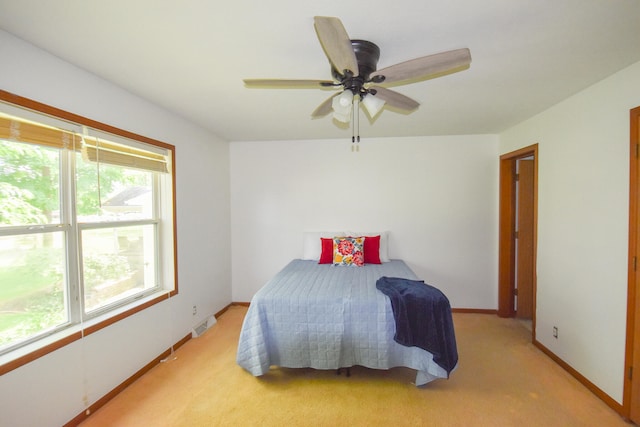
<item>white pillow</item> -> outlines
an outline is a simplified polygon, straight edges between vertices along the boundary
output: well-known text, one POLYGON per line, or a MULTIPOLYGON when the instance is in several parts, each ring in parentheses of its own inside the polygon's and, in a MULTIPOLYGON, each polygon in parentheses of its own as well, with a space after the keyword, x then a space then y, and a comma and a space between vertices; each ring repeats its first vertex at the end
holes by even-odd
POLYGON ((347 235, 343 232, 319 232, 303 232, 303 251, 302 260, 312 260, 319 261, 322 249, 321 244, 321 238, 344 237, 347 235))
POLYGON ((384 231, 380 232, 347 232, 346 235, 355 237, 362 236, 375 236, 380 235, 380 245, 379 256, 381 262, 389 262, 390 260, 388 253, 388 231, 384 231))

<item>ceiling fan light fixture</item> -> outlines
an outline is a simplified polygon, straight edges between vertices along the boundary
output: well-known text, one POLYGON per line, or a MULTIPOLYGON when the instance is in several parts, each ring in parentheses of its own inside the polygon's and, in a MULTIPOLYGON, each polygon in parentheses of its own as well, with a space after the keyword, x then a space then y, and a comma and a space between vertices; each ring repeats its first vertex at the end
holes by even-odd
POLYGON ((246 87, 343 89, 341 93, 325 99, 311 114, 312 119, 327 116, 333 109, 333 118, 337 121, 348 123, 353 120, 354 133, 351 141, 359 140, 359 110, 359 103, 363 103, 371 119, 375 118, 387 104, 391 108, 408 114, 416 111, 420 104, 409 97, 380 85, 381 83, 399 85, 403 85, 446 75, 468 69, 471 62, 471 54, 467 47, 419 57, 377 70, 377 63, 380 56, 380 48, 370 41, 350 38, 340 19, 334 17, 314 16, 314 25, 318 39, 331 66, 332 80, 268 79, 244 79, 246 87))
POLYGON ((386 103, 386 101, 378 97, 377 97, 370 93, 363 97, 362 103, 372 119, 376 117, 380 112, 383 108, 386 103))
POLYGON ((351 120, 351 112, 350 110, 347 114, 343 114, 335 112, 333 114, 333 118, 343 123, 349 123, 351 120))
POLYGON ((333 117, 337 120, 342 122, 347 123, 351 120, 351 118, 353 107, 353 102, 354 94, 349 90, 345 90, 340 94, 334 97, 332 101, 333 117))

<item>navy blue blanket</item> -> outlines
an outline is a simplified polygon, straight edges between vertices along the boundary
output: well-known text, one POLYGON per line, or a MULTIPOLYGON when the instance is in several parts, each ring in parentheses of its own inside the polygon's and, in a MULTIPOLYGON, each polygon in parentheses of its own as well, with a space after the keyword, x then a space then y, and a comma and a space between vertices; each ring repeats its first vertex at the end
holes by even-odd
POLYGON ((419 347, 433 354, 433 360, 449 374, 457 364, 458 356, 450 304, 447 298, 440 290, 421 281, 390 277, 382 277, 376 281, 376 287, 390 298, 396 325, 395 341, 402 345, 419 347))

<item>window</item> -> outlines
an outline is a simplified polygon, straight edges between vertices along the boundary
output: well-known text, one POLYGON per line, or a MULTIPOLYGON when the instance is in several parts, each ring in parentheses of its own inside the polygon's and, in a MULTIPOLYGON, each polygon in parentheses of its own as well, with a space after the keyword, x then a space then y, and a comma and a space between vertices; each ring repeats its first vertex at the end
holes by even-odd
POLYGON ((42 338, 91 326, 94 330, 114 316, 120 318, 150 305, 177 291, 175 257, 173 146, 123 131, 26 100, 21 103, 42 108, 38 111, 0 102, 0 356, 20 347, 36 345, 42 338))

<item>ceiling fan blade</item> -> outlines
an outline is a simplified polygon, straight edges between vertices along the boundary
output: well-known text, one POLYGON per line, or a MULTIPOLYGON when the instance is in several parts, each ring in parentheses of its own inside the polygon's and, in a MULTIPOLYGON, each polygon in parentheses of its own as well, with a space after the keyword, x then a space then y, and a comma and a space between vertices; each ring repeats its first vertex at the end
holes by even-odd
POLYGON ((349 37, 343 25, 339 19, 334 17, 327 17, 317 16, 313 18, 317 35, 326 55, 335 69, 343 76, 346 70, 350 71, 355 76, 359 76, 358 62, 349 37))
POLYGON ((327 99, 314 110, 311 115, 312 118, 318 118, 323 117, 332 112, 333 108, 332 107, 333 98, 343 92, 338 92, 327 99))
POLYGON ((385 101, 387 105, 409 113, 414 111, 418 108, 420 104, 416 101, 404 95, 386 88, 379 86, 373 86, 368 89, 371 91, 375 90, 375 96, 385 101))
POLYGON ((333 88, 337 85, 335 82, 328 80, 308 80, 286 79, 244 79, 245 86, 259 88, 276 88, 280 89, 293 88, 293 89, 300 88, 311 88, 316 89, 333 88))
POLYGON ((471 61, 470 49, 464 48, 444 52, 422 57, 407 61, 381 69, 371 73, 371 78, 378 76, 385 76, 384 80, 380 83, 386 84, 408 80, 424 80, 459 71, 469 68, 471 61))

